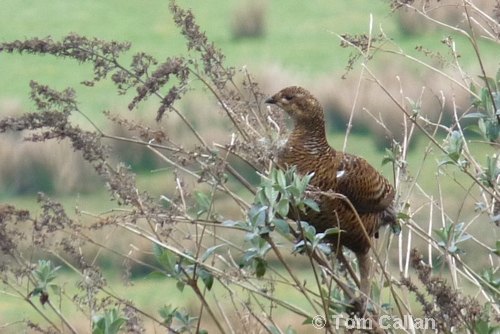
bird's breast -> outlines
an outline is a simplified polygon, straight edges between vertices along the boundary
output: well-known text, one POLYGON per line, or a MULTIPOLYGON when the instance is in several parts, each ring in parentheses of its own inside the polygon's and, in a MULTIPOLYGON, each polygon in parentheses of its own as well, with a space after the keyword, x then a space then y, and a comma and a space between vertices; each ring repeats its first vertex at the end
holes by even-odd
MULTIPOLYGON (((336 180, 339 174, 338 165, 336 162, 336 156, 335 151, 323 148, 316 145, 298 145, 296 146, 290 145, 280 153, 278 164, 283 168, 289 168, 296 165, 297 174, 304 175, 314 173, 314 175, 310 183, 324 191, 335 190, 336 180)), ((340 177, 344 176, 343 175, 342 171, 340 171, 340 177)))

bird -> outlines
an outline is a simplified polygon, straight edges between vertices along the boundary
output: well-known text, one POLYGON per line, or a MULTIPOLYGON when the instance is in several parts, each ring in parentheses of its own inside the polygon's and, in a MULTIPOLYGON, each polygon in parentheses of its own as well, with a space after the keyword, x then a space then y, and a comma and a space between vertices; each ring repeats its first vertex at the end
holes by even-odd
POLYGON ((274 95, 266 99, 265 103, 278 106, 293 119, 293 128, 286 142, 279 150, 277 157, 277 167, 283 169, 296 168, 296 173, 302 176, 314 173, 309 184, 320 192, 313 197, 320 210, 316 212, 311 209, 294 216, 293 210, 290 218, 305 221, 316 228, 317 233, 330 228, 338 228, 341 232, 337 235, 330 235, 327 241, 332 244, 332 249, 338 253, 343 245, 354 253, 358 262, 360 289, 363 301, 361 308, 366 307, 366 300, 370 295, 371 262, 369 254, 372 236, 378 236, 379 227, 385 225, 397 226, 397 216, 394 202, 395 190, 388 180, 362 157, 336 150, 327 141, 323 107, 315 96, 300 86, 291 86, 283 89, 274 95))

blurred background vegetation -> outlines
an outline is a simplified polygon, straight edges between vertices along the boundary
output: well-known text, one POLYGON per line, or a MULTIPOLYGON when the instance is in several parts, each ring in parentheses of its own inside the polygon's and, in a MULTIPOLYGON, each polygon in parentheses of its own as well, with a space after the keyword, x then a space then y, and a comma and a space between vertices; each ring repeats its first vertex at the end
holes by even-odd
MULTIPOLYGON (((257 0, 221 0, 201 1, 179 0, 180 7, 192 8, 199 24, 227 57, 226 65, 248 69, 264 91, 273 94, 284 86, 297 85, 306 87, 316 95, 324 106, 328 122, 330 142, 339 149, 343 149, 347 123, 354 109, 353 126, 346 145, 347 151, 361 155, 391 178, 391 167, 381 165, 385 147, 390 147, 391 137, 373 118, 381 118, 396 139, 402 136, 402 115, 374 83, 368 80, 358 83, 359 67, 350 72, 346 70, 352 51, 341 47, 339 34, 367 34, 372 20, 373 35, 384 34, 394 42, 388 47, 442 67, 443 71, 453 70, 453 56, 445 42, 450 30, 439 29, 411 13, 392 13, 388 2, 368 0, 335 1, 323 0, 257 0), (434 50, 431 55, 424 50, 434 50)), ((101 39, 133 42, 128 57, 139 51, 147 52, 160 60, 185 52, 185 40, 174 25, 166 1, 152 0, 145 1, 109 0, 64 1, 60 0, 34 1, 2 0, 0 15, 0 35, 3 41, 51 35, 55 40, 72 32, 101 39)), ((0 137, 0 201, 37 211, 36 193, 42 191, 65 204, 92 212, 104 212, 115 208, 102 182, 73 150, 65 142, 23 143, 20 134, 11 134, 0 137)), ((17 56, 0 52, 0 117, 14 116, 33 109, 28 95, 30 79, 60 90, 69 87, 75 88, 81 109, 102 128, 116 135, 128 135, 102 115, 102 110, 130 112, 130 117, 144 123, 153 122, 157 105, 145 103, 132 112, 126 109, 131 98, 119 95, 111 81, 100 81, 94 89, 77 83, 90 79, 91 64, 76 64, 73 60, 34 56, 17 56)), ((402 57, 388 56, 373 61, 376 77, 395 94, 404 86, 406 96, 416 101, 422 98, 421 114, 435 121, 444 109, 444 122, 452 120, 453 105, 440 105, 439 96, 450 96, 465 112, 470 104, 468 93, 456 90, 433 71, 403 61, 402 57)), ((160 170, 166 166, 143 147, 120 143, 114 146, 114 160, 127 163, 138 176, 138 183, 156 196, 169 192, 173 185, 160 170)), ((455 193, 456 189, 462 189, 461 175, 436 183, 440 153, 427 158, 433 147, 426 141, 415 140, 407 162, 419 170, 419 182, 429 197, 455 193)), ((201 128, 207 141, 220 139, 219 124, 205 109, 214 107, 196 92, 181 101, 179 109, 201 128)), ((454 220, 466 220, 475 215, 473 199, 444 196, 454 220)), ((474 51, 462 35, 453 35, 464 68, 471 74, 480 74, 474 51)), ((483 39, 480 46, 487 73, 495 73, 498 66, 498 50, 483 39)), ((436 18, 453 26, 461 26, 464 18, 451 7, 449 11, 436 18)), ((167 117, 162 121, 170 136, 182 136, 183 132, 174 119, 167 117)), ((485 215, 483 226, 486 245, 496 242, 496 233, 488 233, 492 226, 485 215)), ((142 281, 139 295, 147 296, 148 286, 153 292, 157 287, 149 281, 142 281)), ((9 319, 9 312, 16 313, 11 304, 0 303, 0 313, 9 319)), ((493 1, 484 0, 475 2, 487 12, 493 13, 493 1)), ((490 147, 478 145, 472 149, 480 156, 492 152, 490 147)), ((123 243, 123 250, 128 248, 128 242, 107 234, 106 242, 123 243)), ((102 257, 112 269, 122 265, 102 257)), ((119 275, 109 272, 109 280, 120 280, 119 275)), ((482 267, 487 261, 479 260, 473 264, 482 267)), ((75 121, 87 126, 83 119, 75 121)), ((245 175, 250 179, 255 179, 255 175, 245 175)), ((446 138, 444 132, 437 137, 446 138)))
MULTIPOLYGON (((380 165, 380 152, 391 144, 387 134, 362 108, 366 108, 374 115, 380 115, 396 138, 401 135, 401 114, 395 111, 389 99, 381 94, 377 85, 363 81, 360 96, 355 96, 358 86, 356 73, 343 78, 351 51, 341 47, 338 34, 367 34, 372 16, 374 34, 384 33, 408 54, 423 59, 430 57, 415 47, 441 52, 444 59, 452 60, 449 49, 442 41, 450 31, 443 32, 412 14, 392 13, 388 2, 362 0, 334 3, 330 1, 216 1, 179 1, 181 6, 192 7, 199 23, 227 57, 227 65, 240 69, 246 67, 269 95, 287 85, 301 85, 314 92, 325 108, 332 136, 343 136, 352 110, 355 109, 353 133, 357 138, 349 142, 348 149, 354 153, 360 153, 376 165, 380 165)), ((140 50, 150 54, 161 60, 183 51, 185 42, 172 21, 165 1, 134 2, 104 1, 68 2, 64 1, 24 2, 4 0, 0 17, 0 27, 4 41, 26 38, 52 36, 55 40, 71 32, 103 39, 133 42, 130 56, 140 50)), ((33 107, 28 96, 28 83, 32 79, 59 89, 74 87, 86 113, 104 128, 113 126, 102 114, 103 110, 117 111, 127 108, 129 98, 118 95, 111 81, 98 82, 98 89, 75 84, 89 79, 90 64, 79 65, 70 60, 36 56, 14 57, 9 54, 0 54, 2 73, 0 84, 0 112, 1 116, 16 115, 33 107)), ((27 195, 40 190, 53 194, 78 192, 82 194, 98 191, 99 184, 77 156, 72 156, 63 142, 42 146, 29 143, 13 145, 19 138, 3 138, 0 148, 0 157, 3 162, 0 177, 0 198, 5 199, 27 195)), ((399 57, 376 59, 377 77, 396 92, 404 84, 409 97, 418 100, 425 86, 425 95, 452 95, 466 106, 469 96, 446 86, 441 76, 417 66, 412 68, 399 57)), ((135 166, 150 176, 149 171, 158 166, 140 149, 132 151, 128 145, 122 145, 123 149, 116 152, 120 159, 135 166)), ((461 36, 454 36, 464 67, 478 74, 474 51, 461 36)), ((181 108, 200 124, 207 121, 202 109, 207 107, 202 98, 195 96, 189 101, 183 101, 181 108)), ((436 118, 441 109, 437 99, 426 99, 422 109, 430 119, 436 118)), ((496 50, 483 44, 482 52, 485 59, 492 60, 485 66, 494 71, 496 50)), ((452 7, 441 19, 458 26, 464 19, 452 7)), ((153 111, 143 104, 132 117, 147 119, 153 111)), ((494 3, 484 0, 480 3, 492 12, 494 3)), ((451 106, 444 106, 450 112, 444 116, 451 117, 451 106)), ((442 61, 434 54, 436 64, 442 61)))

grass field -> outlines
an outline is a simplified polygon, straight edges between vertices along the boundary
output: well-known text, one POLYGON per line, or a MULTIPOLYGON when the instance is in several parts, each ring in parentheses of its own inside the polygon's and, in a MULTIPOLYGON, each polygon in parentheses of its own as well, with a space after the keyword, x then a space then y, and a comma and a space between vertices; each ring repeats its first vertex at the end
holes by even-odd
MULTIPOLYGON (((342 102, 342 107, 349 110, 354 101, 355 87, 351 81, 344 85, 341 78, 351 51, 340 47, 340 41, 336 34, 362 34, 368 32, 371 14, 373 18, 373 35, 377 35, 381 30, 404 50, 410 54, 416 54, 414 48, 418 45, 441 52, 446 56, 448 52, 440 40, 447 35, 439 30, 431 33, 415 35, 405 35, 398 25, 395 14, 391 14, 388 3, 381 1, 357 0, 349 2, 335 2, 320 0, 305 2, 296 0, 288 1, 269 1, 267 11, 267 32, 260 38, 235 40, 231 33, 231 13, 239 1, 184 1, 178 2, 185 7, 192 7, 199 23, 228 59, 227 63, 238 69, 246 67, 259 78, 264 78, 264 86, 269 86, 273 80, 288 85, 296 84, 322 89, 320 99, 329 101, 329 94, 342 102)), ((1 40, 8 41, 36 36, 43 37, 51 35, 55 40, 71 32, 98 38, 132 42, 132 49, 125 57, 125 65, 134 53, 141 51, 152 54, 159 60, 175 55, 186 55, 185 41, 173 23, 171 14, 168 9, 168 1, 127 2, 113 1, 96 1, 74 2, 52 0, 47 2, 4 0, 0 14, 1 40)), ((42 84, 47 84, 56 89, 75 88, 80 105, 80 109, 104 127, 110 126, 102 114, 102 110, 123 111, 130 101, 130 96, 119 96, 109 79, 90 89, 78 83, 92 78, 92 68, 87 64, 77 64, 74 60, 29 55, 19 56, 0 53, 2 72, 0 79, 0 115, 11 115, 31 109, 32 105, 28 97, 30 80, 36 80, 42 84)), ((356 106, 356 115, 363 115, 363 124, 354 122, 354 131, 366 130, 371 120, 361 112, 362 108, 372 109, 376 114, 381 108, 387 116, 398 111, 387 111, 386 104, 378 105, 379 91, 375 90, 363 103, 356 106)), ((383 79, 390 82, 399 71, 416 71, 416 81, 421 75, 417 69, 410 70, 406 65, 398 65, 398 57, 387 56, 381 65, 379 73, 389 72, 391 76, 383 79)), ((476 64, 471 46, 461 47, 466 43, 462 37, 456 37, 457 47, 465 64, 476 64)), ((434 79, 430 77, 414 83, 415 90, 409 93, 414 100, 422 87, 434 79)), ((368 160, 378 162, 381 158, 379 153, 384 148, 378 146, 378 150, 363 152, 368 160), (372 158, 371 152, 377 152, 372 158)), ((154 110, 146 105, 135 112, 145 119, 153 117, 154 110)), ((482 50, 485 59, 494 60, 495 49, 485 44, 482 50)), ((344 131, 345 115, 341 123, 335 126, 339 134, 344 131)), ((0 189, 0 196, 10 196, 0 189)), ((433 107, 423 112, 433 113, 433 107)), ((477 69, 471 68, 472 73, 477 73, 477 69)), ((82 126, 89 126, 83 120, 82 126)))
MULTIPOLYGON (((377 35, 381 30, 407 53, 419 57, 424 56, 413 49, 417 46, 436 50, 449 57, 449 50, 440 41, 450 33, 438 30, 413 36, 403 33, 387 2, 368 0, 339 1, 323 0, 282 0, 268 1, 266 34, 260 38, 234 39, 231 30, 231 13, 239 1, 212 0, 208 1, 179 0, 182 7, 192 7, 198 23, 227 57, 227 64, 239 69, 245 67, 268 85, 275 73, 277 82, 305 85, 318 81, 317 87, 327 78, 342 86, 342 76, 351 51, 341 48, 338 33, 362 34, 368 32, 371 15, 373 19, 373 34, 377 35)), ((129 1, 107 0, 67 1, 63 0, 35 1, 2 0, 0 15, 0 41, 49 36, 57 39, 71 32, 97 38, 132 42, 132 50, 124 57, 127 64, 136 52, 143 51, 152 55, 161 61, 173 55, 186 55, 185 41, 174 24, 166 0, 129 1)), ((87 64, 78 64, 71 60, 29 55, 22 56, 0 53, 0 116, 14 115, 32 109, 28 96, 29 83, 32 79, 60 90, 70 86, 76 88, 80 108, 98 124, 104 128, 110 124, 102 114, 102 110, 121 111, 140 114, 140 119, 154 119, 155 109, 147 104, 131 112, 126 109, 132 96, 119 96, 109 80, 90 88, 78 83, 92 78, 92 68, 87 64)), ((416 190, 412 209, 417 211, 415 216, 426 230, 431 216, 426 201, 439 203, 443 199, 448 221, 469 221, 474 215, 474 200, 481 200, 478 189, 452 165, 441 169, 438 166, 443 154, 425 138, 417 138, 408 157, 409 175, 403 187, 411 187, 415 181, 424 188, 416 190), (465 193, 468 199, 454 195, 465 193)), ((154 315, 161 304, 174 304, 180 301, 189 307, 192 296, 178 294, 175 285, 137 277, 135 286, 119 291, 122 296, 131 295, 138 305, 154 315), (159 285, 162 289, 159 300, 150 305, 148 296, 157 294, 159 285)), ((99 214, 118 209, 115 202, 110 202, 105 185, 93 180, 90 184, 92 190, 71 193, 52 191, 50 196, 64 204, 71 215, 75 206, 84 211, 99 214)), ((349 152, 363 156, 392 181, 392 168, 388 165, 381 167, 384 151, 381 142, 372 136, 371 127, 359 126, 355 120, 353 133, 349 138, 347 148, 349 152)), ((171 170, 151 172, 135 162, 131 165, 141 172, 137 176, 139 185, 157 198, 171 190, 171 170)), ((35 212, 41 210, 36 201, 36 191, 19 194, 7 189, 0 189, 0 204, 8 202, 35 212)), ((11 296, 6 294, 5 302, 0 302, 0 324, 16 321, 32 316, 11 296)), ((463 37, 457 36, 455 40, 466 68, 474 74, 478 73, 474 52, 463 37)), ((492 224, 485 215, 474 221, 484 244, 493 245, 497 239, 496 231, 490 233, 492 224)), ((381 63, 380 73, 400 68, 419 77, 422 69, 398 65, 398 57, 387 56, 381 63)), ((480 45, 488 69, 497 67, 497 50, 486 42, 480 45)), ((108 230, 106 235, 101 236, 106 242, 119 244, 124 250, 134 243, 133 236, 121 237, 108 230)), ((329 135, 331 144, 339 148, 343 146, 345 125, 341 123, 329 135)), ((485 157, 494 153, 494 149, 485 144, 474 144, 472 150, 476 156, 485 157)), ((120 283, 118 260, 110 265, 105 275, 112 282, 120 283)), ((357 105, 355 110, 370 109, 379 102, 375 94, 369 105, 357 105)), ((472 262, 472 267, 484 268, 490 259, 482 258, 472 262)), ((197 126, 203 126, 208 119, 197 120, 198 113, 190 115, 197 126)), ((196 100, 192 106, 180 105, 190 113, 200 105, 196 100)), ((303 279, 313 281, 309 272, 299 271, 303 279)), ((473 257, 476 245, 464 248, 472 252, 466 256, 473 257)), ((9 161, 2 161, 0 165, 0 182, 3 164, 5 170, 9 161)), ((62 279, 73 280, 73 276, 65 272, 62 279)), ((352 90, 352 96, 344 97, 352 102, 356 92, 352 90)), ((241 213, 226 208, 228 215, 241 213)), ((88 324, 81 323, 81 331, 88 329, 88 324)), ((69 296, 76 288, 67 286, 69 296)), ((300 329, 300 322, 293 320, 293 325, 300 329)), ((441 133, 436 139, 441 142, 445 139, 441 133)), ((251 199, 243 190, 238 194, 251 199)), ((277 295, 287 295, 287 291, 278 291, 277 295)), ((420 82, 415 84, 417 92, 421 89, 420 82)), ((0 142, 0 157, 3 149, 0 142)), ((393 77, 383 78, 396 81, 393 77)), ((326 92, 335 95, 337 91, 326 92)))
MULTIPOLYGON (((349 57, 349 50, 341 49, 337 33, 361 34, 368 32, 371 14, 373 18, 373 35, 379 34, 380 28, 402 48, 410 54, 416 45, 447 52, 441 41, 445 34, 439 31, 417 35, 405 35, 398 26, 396 18, 390 11, 389 5, 384 1, 356 0, 347 2, 284 0, 268 2, 267 32, 262 38, 234 40, 230 30, 230 15, 238 1, 193 1, 181 0, 180 5, 192 8, 201 27, 206 30, 208 36, 227 55, 228 63, 238 69, 247 66, 251 72, 264 73, 270 68, 279 67, 282 77, 292 72, 293 84, 307 83, 324 76, 340 77, 349 57)), ((132 49, 128 57, 139 51, 148 52, 160 60, 170 56, 186 53, 184 39, 174 25, 168 7, 168 1, 85 1, 81 2, 56 0, 46 2, 3 0, 0 15, 0 28, 2 41, 8 41, 35 36, 44 37, 49 35, 57 39, 71 32, 98 38, 132 42, 132 49)), ((129 102, 130 97, 119 96, 110 81, 99 82, 93 89, 78 84, 82 81, 90 79, 92 69, 86 64, 78 64, 71 60, 27 55, 22 56, 0 53, 2 72, 0 79, 0 114, 6 115, 28 110, 31 106, 28 96, 28 84, 31 78, 60 90, 69 86, 76 88, 81 109, 99 123, 107 124, 101 114, 102 110, 123 110, 129 102)), ((348 151, 362 155, 378 168, 384 151, 368 136, 355 135, 349 138, 348 151)), ((65 203, 85 203, 99 211, 107 210, 103 188, 97 185, 97 194, 63 195, 52 194, 65 203)), ((421 174, 421 182, 435 191, 436 162, 426 162, 426 168, 421 174)), ((19 197, 14 194, 0 190, 0 198, 33 207, 35 195, 19 197)), ((457 46, 465 63, 475 63, 471 47, 460 48, 465 42, 463 38, 457 37, 457 46)), ((427 143, 421 141, 409 157, 410 165, 418 166, 427 143)), ((139 177, 146 184, 154 184, 162 175, 146 173, 139 177)), ((336 148, 343 144, 343 131, 338 131, 331 139, 336 148)), ((485 59, 497 59, 489 56, 495 53, 495 49, 486 47, 482 49, 485 59)), ((137 112, 144 113, 151 112, 152 119, 154 111, 145 109, 137 112)), ((158 190, 152 194, 159 196, 162 189, 158 190)), ((390 171, 386 167, 385 174, 390 176, 390 171)), ((354 132, 360 126, 354 123, 354 132)), ((485 153, 491 150, 485 147, 485 153)))
MULTIPOLYGON (((246 66, 253 72, 265 72, 267 67, 278 66, 285 72, 293 72, 298 81, 306 82, 316 76, 325 75, 340 78, 342 69, 346 66, 350 51, 341 48, 339 38, 334 34, 363 34, 369 31, 370 15, 373 15, 373 35, 379 34, 381 27, 385 33, 409 53, 418 45, 431 49, 437 47, 446 53, 445 47, 438 44, 445 35, 438 32, 416 36, 408 36, 401 33, 387 3, 380 1, 359 0, 333 3, 327 0, 303 1, 269 1, 267 31, 264 37, 255 39, 233 40, 230 29, 231 11, 238 1, 215 0, 210 2, 200 1, 179 1, 182 6, 192 7, 200 25, 207 31, 207 35, 223 50, 228 59, 228 64, 239 68, 246 66)), ((168 1, 88 1, 82 2, 55 0, 45 2, 4 0, 0 17, 0 38, 4 41, 19 39, 50 36, 57 39, 71 32, 102 39, 113 39, 119 41, 131 41, 133 46, 130 55, 140 51, 149 53, 161 60, 169 56, 186 53, 184 40, 173 23, 168 8, 168 1)), ((0 104, 16 104, 24 110, 30 106, 27 97, 29 79, 34 79, 60 89, 71 86, 76 88, 83 104, 93 116, 102 110, 127 105, 126 99, 120 98, 109 83, 100 83, 97 89, 90 89, 77 84, 89 78, 90 68, 86 65, 77 65, 73 61, 57 60, 49 57, 29 56, 19 57, 1 53, 2 74, 0 85, 0 104)), ((474 62, 472 48, 461 49, 464 58, 474 62)))

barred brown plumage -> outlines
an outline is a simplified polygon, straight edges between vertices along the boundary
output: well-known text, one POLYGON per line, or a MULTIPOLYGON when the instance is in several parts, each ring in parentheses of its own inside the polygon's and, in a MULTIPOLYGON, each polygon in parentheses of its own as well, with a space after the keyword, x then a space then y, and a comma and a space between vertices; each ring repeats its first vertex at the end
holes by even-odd
POLYGON ((370 259, 368 254, 371 243, 369 238, 374 236, 381 225, 396 224, 396 212, 393 205, 395 193, 394 189, 387 179, 383 176, 363 158, 336 150, 329 145, 326 138, 324 114, 323 109, 318 100, 308 91, 300 87, 294 86, 285 88, 264 102, 276 105, 283 109, 294 120, 294 128, 285 145, 279 153, 277 163, 280 168, 288 168, 295 166, 298 174, 314 173, 310 184, 323 192, 343 194, 351 202, 356 211, 356 213, 345 199, 326 194, 313 195, 320 209, 319 213, 310 210, 296 218, 306 221, 320 232, 332 227, 338 227, 341 231, 340 235, 334 235, 327 241, 332 242, 334 249, 344 245, 356 254, 360 272, 361 292, 369 296, 370 289, 370 259))

